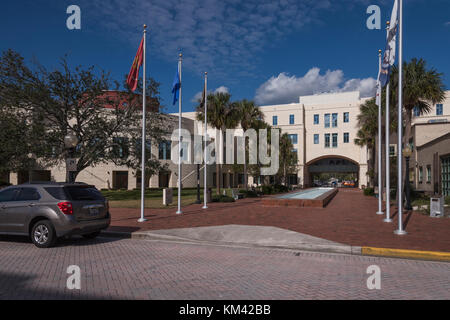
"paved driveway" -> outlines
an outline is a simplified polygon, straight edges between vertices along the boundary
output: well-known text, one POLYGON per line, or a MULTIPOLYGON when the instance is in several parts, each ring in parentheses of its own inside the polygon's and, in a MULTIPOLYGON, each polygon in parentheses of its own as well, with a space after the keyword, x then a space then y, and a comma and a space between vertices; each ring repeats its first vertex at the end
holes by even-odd
POLYGON ((339 192, 326 208, 318 208, 268 207, 263 205, 259 199, 246 199, 233 203, 209 203, 209 209, 203 210, 201 205, 192 205, 183 208, 183 214, 177 215, 174 209, 147 209, 145 213, 148 221, 144 223, 137 223, 140 214, 138 209, 123 209, 115 208, 111 209, 112 219, 110 231, 122 231, 131 232, 141 230, 158 230, 178 228, 187 228, 207 226, 238 225, 273 226, 353 246, 370 246, 375 247, 450 252, 450 218, 431 218, 416 212, 403 215, 405 228, 408 233, 405 237, 394 235, 393 231, 398 228, 396 210, 392 208, 394 223, 383 223, 384 216, 375 215, 378 208, 377 198, 364 196, 361 190, 353 189, 340 189, 339 192))
POLYGON ((0 299, 93 299, 287 299, 450 299, 450 263, 431 262, 307 252, 261 248, 231 247, 124 239, 105 239, 89 240, 75 239, 63 241, 58 247, 45 250, 36 248, 30 243, 19 238, 2 238, 0 240, 0 299), (69 265, 79 265, 81 272, 81 290, 70 290, 65 287, 69 276, 66 272, 69 265), (371 290, 367 289, 367 266, 378 265, 381 271, 381 290, 371 290))

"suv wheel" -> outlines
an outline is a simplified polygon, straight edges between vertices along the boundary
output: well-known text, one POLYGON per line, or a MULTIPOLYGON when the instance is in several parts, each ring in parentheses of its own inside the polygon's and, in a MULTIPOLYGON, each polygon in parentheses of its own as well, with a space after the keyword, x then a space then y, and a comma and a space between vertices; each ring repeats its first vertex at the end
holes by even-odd
POLYGON ((86 239, 93 239, 97 237, 100 233, 100 231, 97 231, 95 232, 90 233, 86 234, 81 235, 86 239))
POLYGON ((31 231, 31 240, 37 247, 42 248, 47 248, 51 247, 55 244, 56 240, 56 235, 53 226, 50 221, 46 220, 42 220, 35 223, 31 231))

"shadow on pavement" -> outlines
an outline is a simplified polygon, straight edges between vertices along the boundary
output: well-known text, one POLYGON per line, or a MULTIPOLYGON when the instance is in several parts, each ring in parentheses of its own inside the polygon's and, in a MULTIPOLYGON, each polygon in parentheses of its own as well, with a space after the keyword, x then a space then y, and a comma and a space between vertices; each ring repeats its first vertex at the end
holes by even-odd
MULTIPOLYGON (((56 247, 79 246, 87 246, 104 243, 108 243, 121 240, 117 238, 111 238, 99 237, 95 239, 86 239, 80 236, 75 236, 67 238, 59 238, 55 246, 56 247)), ((32 242, 29 237, 25 236, 5 235, 0 235, 0 242, 10 242, 27 243, 33 246, 32 242)), ((45 248, 41 250, 46 250, 45 248)))
POLYGON ((61 290, 40 288, 36 286, 34 282, 38 278, 34 275, 30 275, 14 272, 16 273, 0 271, 0 283, 2 284, 0 288, 0 300, 63 300, 71 299, 78 300, 100 300, 111 299, 111 297, 87 294, 82 293, 83 287, 79 290, 70 290, 66 288, 65 278, 60 284, 61 290))

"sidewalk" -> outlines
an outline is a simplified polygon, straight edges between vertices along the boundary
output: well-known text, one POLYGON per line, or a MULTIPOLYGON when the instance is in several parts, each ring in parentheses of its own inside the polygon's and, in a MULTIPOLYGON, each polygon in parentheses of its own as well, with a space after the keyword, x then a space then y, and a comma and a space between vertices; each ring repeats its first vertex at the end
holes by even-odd
POLYGON ((450 252, 450 218, 431 218, 415 212, 404 215, 405 230, 409 233, 404 236, 397 236, 393 232, 397 227, 397 216, 394 208, 392 209, 394 222, 389 224, 382 221, 384 217, 376 215, 378 206, 376 198, 364 196, 360 190, 342 189, 326 208, 315 208, 267 207, 262 205, 260 199, 245 199, 232 203, 210 203, 208 210, 203 210, 201 205, 192 205, 182 208, 184 214, 176 215, 174 209, 147 209, 144 214, 149 221, 142 223, 138 223, 139 209, 123 209, 111 208, 112 220, 109 232, 133 232, 151 230, 162 230, 211 226, 241 225, 250 226, 267 226, 280 228, 350 246, 450 252))

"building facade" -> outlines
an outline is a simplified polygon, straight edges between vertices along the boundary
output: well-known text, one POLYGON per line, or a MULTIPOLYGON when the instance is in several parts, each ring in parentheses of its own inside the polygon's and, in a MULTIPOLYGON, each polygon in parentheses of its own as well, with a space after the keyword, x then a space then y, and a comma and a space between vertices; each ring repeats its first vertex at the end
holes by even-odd
POLYGON ((354 142, 358 130, 357 121, 360 105, 366 100, 360 98, 359 92, 353 92, 325 94, 299 97, 299 103, 280 105, 262 106, 261 109, 264 113, 266 122, 275 127, 279 128, 290 135, 293 144, 299 160, 298 182, 299 186, 308 187, 314 185, 314 179, 322 174, 343 174, 352 177, 358 187, 363 187, 367 185, 367 165, 368 159, 367 148, 358 146, 354 142))

